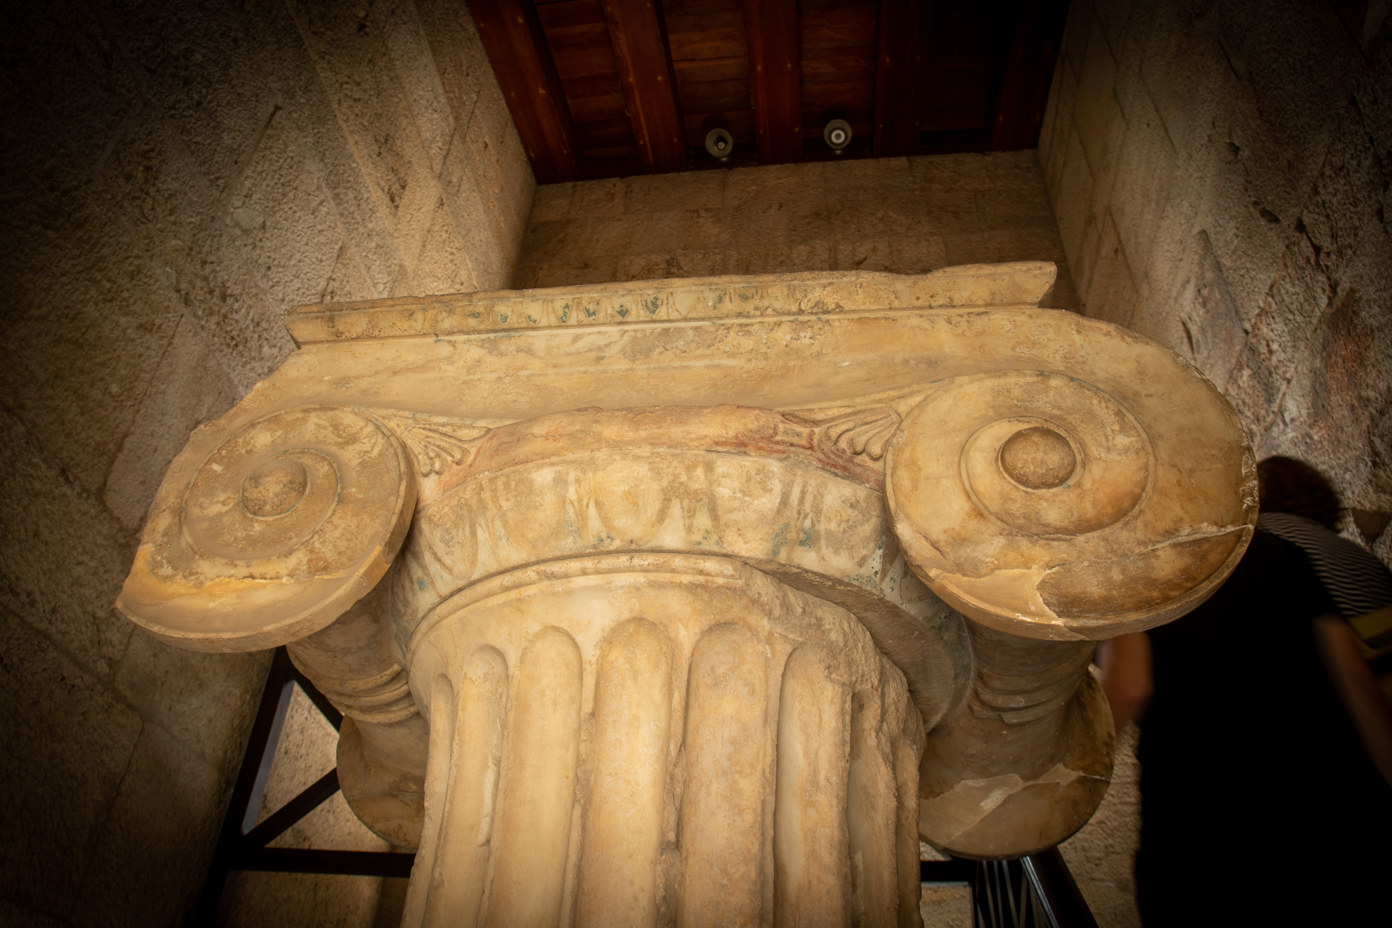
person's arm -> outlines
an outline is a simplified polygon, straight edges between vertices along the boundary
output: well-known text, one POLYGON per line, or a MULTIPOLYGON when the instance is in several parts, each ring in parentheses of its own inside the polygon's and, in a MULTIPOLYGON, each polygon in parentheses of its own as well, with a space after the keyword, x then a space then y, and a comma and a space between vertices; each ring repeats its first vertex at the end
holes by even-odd
POLYGON ((1360 653, 1354 631, 1341 617, 1325 615, 1316 619, 1314 627, 1317 646, 1322 660, 1338 695, 1355 726, 1365 750, 1385 779, 1392 785, 1392 704, 1382 690, 1376 677, 1360 653))
POLYGON ((1153 693, 1153 671, 1150 639, 1144 632, 1137 632, 1116 637, 1101 643, 1096 651, 1096 660, 1100 671, 1101 685, 1111 707, 1116 729, 1119 733, 1128 721, 1139 720, 1153 693))

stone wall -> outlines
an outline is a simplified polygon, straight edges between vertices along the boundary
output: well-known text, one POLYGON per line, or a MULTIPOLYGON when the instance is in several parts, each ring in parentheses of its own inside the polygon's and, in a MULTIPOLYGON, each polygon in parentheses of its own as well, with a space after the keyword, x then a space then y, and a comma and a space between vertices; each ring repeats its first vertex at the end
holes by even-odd
POLYGON ((221 413, 292 350, 279 315, 295 303, 508 287, 533 193, 532 175, 465 7, 440 0, 352 5, 304 2, 31 4, 11 11, 0 44, 0 241, 4 358, 0 376, 0 682, 5 734, 0 771, 0 924, 165 925, 183 921, 206 865, 266 666, 264 656, 206 656, 163 646, 116 614, 112 605, 133 555, 143 515, 161 476, 194 425, 221 413))
POLYGON ((1062 272, 1050 305, 1073 309, 1077 302, 1035 151, 825 162, 693 172, 547 185, 538 189, 517 274, 519 287, 699 276, 829 270, 922 273, 950 265, 1021 260, 1056 260, 1062 272))
POLYGON ((1239 409, 1260 456, 1282 452, 1307 459, 1334 475, 1354 512, 1357 530, 1386 561, 1392 561, 1392 535, 1383 532, 1392 504, 1392 241, 1386 211, 1392 177, 1392 54, 1385 3, 1292 1, 1278 4, 1224 0, 1150 4, 1125 0, 1074 0, 1041 136, 1040 153, 1063 242, 1086 313, 1121 323, 1167 343, 1200 367, 1239 409))

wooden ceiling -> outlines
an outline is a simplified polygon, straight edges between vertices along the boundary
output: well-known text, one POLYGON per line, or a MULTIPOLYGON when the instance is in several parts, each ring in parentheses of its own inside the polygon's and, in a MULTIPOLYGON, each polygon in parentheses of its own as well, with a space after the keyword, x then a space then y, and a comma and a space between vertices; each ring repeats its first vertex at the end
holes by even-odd
POLYGON ((703 145, 710 128, 725 127, 736 142, 728 164, 769 164, 837 158, 823 141, 823 126, 834 117, 851 125, 854 138, 842 158, 1031 148, 1037 141, 1068 0, 472 0, 468 3, 539 183, 718 167, 703 145))

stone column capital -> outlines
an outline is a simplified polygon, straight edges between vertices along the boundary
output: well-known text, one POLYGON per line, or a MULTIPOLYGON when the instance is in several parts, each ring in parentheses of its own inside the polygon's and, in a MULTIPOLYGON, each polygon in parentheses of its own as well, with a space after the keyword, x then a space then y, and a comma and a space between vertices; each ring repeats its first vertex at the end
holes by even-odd
MULTIPOLYGON (((296 660, 352 720, 340 745, 345 791, 359 816, 391 840, 413 842, 449 788, 424 789, 432 679, 476 672, 502 714, 514 679, 471 667, 475 651, 528 662, 472 627, 485 612, 458 605, 532 586, 550 593, 515 597, 528 640, 549 643, 547 609, 565 613, 574 642, 608 621, 657 622, 662 653, 688 657, 684 615, 642 616, 661 602, 641 589, 688 563, 699 587, 727 565, 751 588, 771 584, 805 609, 859 623, 918 713, 881 785, 920 794, 919 832, 962 856, 1015 856, 1062 841, 1091 815, 1109 778, 1112 736, 1104 705, 1086 670, 1092 641, 1161 624, 1196 606, 1223 581, 1245 549, 1256 518, 1253 457, 1234 411, 1199 373, 1168 349, 1110 324, 1036 306, 1054 281, 1052 264, 957 267, 917 277, 876 274, 773 275, 414 298, 296 309, 288 319, 299 350, 223 418, 199 428, 168 470, 119 605, 135 622, 181 645, 209 650, 247 650, 288 643, 296 660), (630 616, 606 616, 591 596, 608 571, 624 582, 630 616), (425 638, 475 642, 449 660, 421 661, 425 638)), ((632 718, 661 715, 674 739, 691 724, 677 683, 632 718)), ((590 701, 589 679, 609 651, 583 646, 565 677, 590 701)), ((765 608, 749 629, 782 627, 782 606, 765 608)), ((567 734, 587 758, 589 722, 567 734)), ((780 703, 771 697, 762 725, 782 726, 780 703)), ((582 828, 585 855, 595 860, 604 843, 582 828)), ((653 777, 677 776, 656 751, 653 777)), ((802 678, 771 662, 768 680, 802 678)), ((880 804, 892 818, 906 808, 900 798, 880 804)), ((468 699, 447 710, 471 719, 468 699)))

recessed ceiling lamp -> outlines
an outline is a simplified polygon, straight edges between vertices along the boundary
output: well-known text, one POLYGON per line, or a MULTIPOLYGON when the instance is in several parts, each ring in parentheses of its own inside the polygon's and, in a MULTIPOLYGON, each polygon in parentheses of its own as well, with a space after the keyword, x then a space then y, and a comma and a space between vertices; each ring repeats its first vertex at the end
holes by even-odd
POLYGON ((730 132, 721 126, 708 131, 705 138, 705 148, 711 156, 722 162, 727 161, 733 149, 733 138, 730 132))
POLYGON ((852 138, 852 128, 846 120, 838 118, 829 121, 824 128, 823 139, 836 155, 841 155, 849 144, 852 138))

